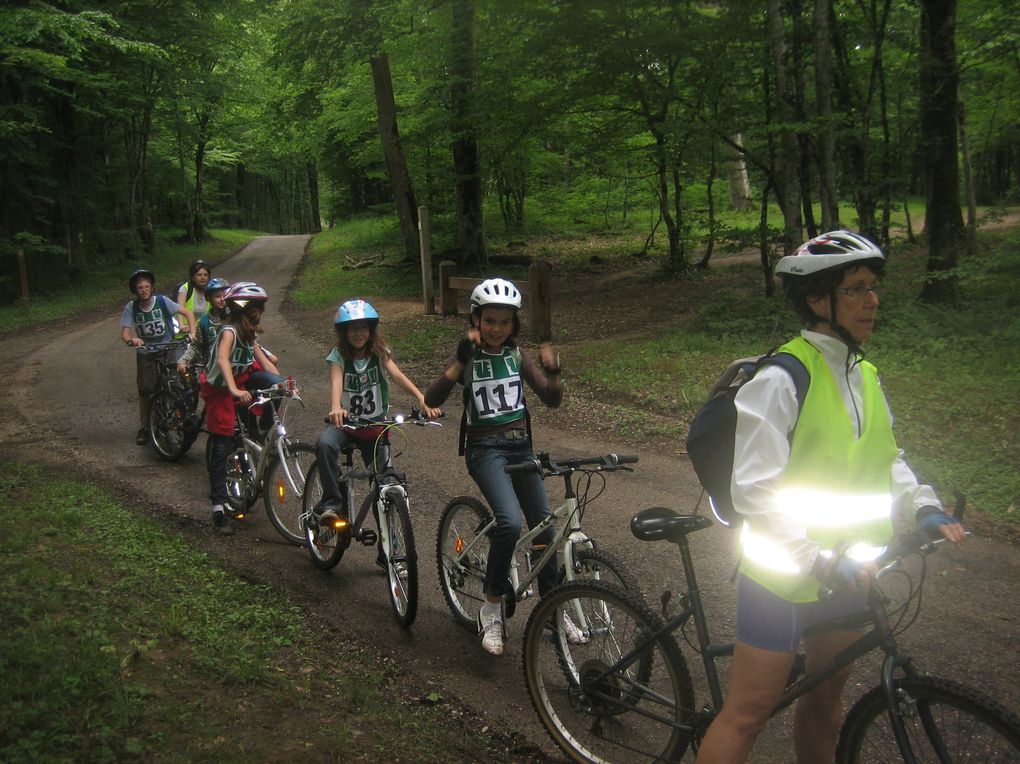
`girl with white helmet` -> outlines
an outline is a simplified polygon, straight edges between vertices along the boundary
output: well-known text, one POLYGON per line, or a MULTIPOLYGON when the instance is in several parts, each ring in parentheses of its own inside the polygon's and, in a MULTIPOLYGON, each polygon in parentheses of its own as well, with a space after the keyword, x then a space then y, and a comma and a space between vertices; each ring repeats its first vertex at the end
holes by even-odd
POLYGON ((262 389, 283 381, 276 366, 267 356, 257 341, 257 334, 262 331, 260 323, 268 296, 264 289, 251 282, 238 282, 225 290, 224 296, 229 316, 212 343, 208 366, 201 383, 201 394, 206 403, 206 427, 210 434, 211 454, 209 469, 213 527, 223 533, 233 533, 224 509, 228 498, 226 484, 226 461, 231 449, 231 440, 235 430, 235 402, 246 406, 253 399, 249 390, 262 389))
MULTIPOLYGON (((379 315, 372 305, 361 299, 352 299, 340 304, 334 319, 336 343, 326 358, 330 374, 330 402, 329 423, 317 440, 316 449, 324 500, 317 510, 320 523, 329 525, 346 512, 346 498, 341 495, 337 480, 337 462, 340 451, 353 441, 358 447, 367 466, 374 458, 381 465, 389 465, 389 446, 378 438, 382 428, 343 429, 348 415, 370 420, 382 420, 389 410, 389 384, 391 380, 410 394, 427 417, 439 416, 442 412, 426 405, 422 392, 399 368, 379 326, 379 315), (378 442, 379 453, 373 453, 372 448, 378 442)), ((385 566, 380 547, 378 562, 385 566)))
MULTIPOLYGON (((728 696, 699 749, 698 762, 744 762, 782 692, 801 640, 809 667, 823 665, 861 635, 856 631, 829 631, 804 637, 805 628, 819 621, 864 610, 874 557, 892 537, 892 513, 898 511, 914 521, 923 533, 957 542, 965 537, 959 522, 944 513, 933 488, 920 484, 901 456, 892 433, 892 419, 874 366, 865 360, 860 349, 874 331, 885 255, 865 237, 846 231, 834 231, 811 239, 775 266, 787 295, 804 325, 800 335, 778 349, 802 362, 810 380, 801 404, 791 375, 779 365, 766 365, 735 394, 736 423, 731 490, 732 505, 742 514, 736 638, 728 696), (819 602, 819 586, 839 590, 829 602, 819 602)), ((841 714, 841 697, 850 667, 800 698, 793 721, 796 761, 832 761, 841 714)))
MULTIPOLYGON (((492 509, 497 525, 491 541, 484 587, 486 599, 477 618, 483 649, 493 655, 502 654, 506 637, 502 607, 514 548, 521 533, 521 512, 532 529, 551 513, 542 477, 536 473, 507 475, 503 467, 534 460, 528 411, 525 401, 525 383, 547 405, 556 409, 562 401, 559 358, 550 342, 539 346, 540 369, 516 343, 521 296, 515 284, 503 278, 490 278, 480 283, 471 294, 471 327, 447 362, 444 372, 429 386, 424 399, 431 405, 442 405, 458 382, 465 386, 465 418, 462 435, 462 449, 469 472, 492 509)), ((541 595, 556 583, 556 567, 551 562, 539 573, 538 582, 541 595)), ((553 534, 551 527, 546 535, 536 538, 536 549, 549 542, 553 534)))

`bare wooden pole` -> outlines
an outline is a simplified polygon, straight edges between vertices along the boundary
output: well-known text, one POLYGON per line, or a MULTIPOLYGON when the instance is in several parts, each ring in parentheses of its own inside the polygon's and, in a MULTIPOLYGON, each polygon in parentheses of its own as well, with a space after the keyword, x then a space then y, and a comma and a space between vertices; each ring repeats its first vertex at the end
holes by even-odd
POLYGON ((26 258, 23 250, 18 250, 17 255, 20 276, 21 294, 22 300, 26 309, 30 308, 30 293, 26 258))
POLYGON ((551 287, 552 281, 551 277, 552 269, 551 265, 545 261, 536 261, 529 268, 530 311, 532 326, 532 334, 537 341, 546 341, 551 339, 551 318, 552 302, 551 287))
POLYGON ((425 314, 433 316, 436 312, 434 302, 434 294, 432 274, 430 228, 427 206, 418 206, 418 221, 422 282, 422 290, 425 314))

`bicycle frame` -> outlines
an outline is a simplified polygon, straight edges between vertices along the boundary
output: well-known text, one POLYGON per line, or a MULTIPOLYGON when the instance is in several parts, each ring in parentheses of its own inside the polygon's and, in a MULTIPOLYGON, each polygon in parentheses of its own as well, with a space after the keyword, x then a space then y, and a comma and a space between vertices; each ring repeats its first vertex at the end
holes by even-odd
MULTIPOLYGON (((672 541, 679 547, 688 588, 677 596, 685 605, 679 612, 598 675, 586 677, 584 691, 593 697, 611 703, 614 699, 597 690, 604 680, 634 665, 661 636, 681 630, 690 619, 694 619, 698 647, 713 704, 695 712, 692 724, 672 724, 670 720, 644 710, 630 709, 632 713, 639 713, 668 725, 699 740, 723 703, 723 695, 716 663, 717 658, 733 655, 734 642, 714 643, 710 640, 707 620, 697 583, 693 560, 686 534, 672 541)), ((881 670, 880 683, 884 691, 887 707, 891 710, 896 709, 895 676, 898 669, 909 679, 920 675, 910 657, 901 652, 888 618, 885 596, 874 579, 869 590, 867 611, 830 619, 805 629, 805 635, 855 628, 870 623, 872 627, 825 665, 803 675, 788 684, 769 716, 774 716, 829 678, 876 648, 881 648, 885 654, 881 670)), ((907 735, 901 718, 895 713, 890 713, 897 746, 907 761, 913 760, 907 735)), ((930 736, 942 743, 929 711, 924 710, 922 719, 930 736)), ((575 617, 584 628, 593 631, 583 612, 577 607, 575 617)))

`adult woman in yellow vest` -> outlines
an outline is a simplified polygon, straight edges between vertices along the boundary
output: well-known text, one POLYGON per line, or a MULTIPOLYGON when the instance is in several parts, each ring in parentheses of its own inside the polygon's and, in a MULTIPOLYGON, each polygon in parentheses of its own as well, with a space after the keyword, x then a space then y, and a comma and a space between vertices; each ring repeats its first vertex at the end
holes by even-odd
MULTIPOLYGON (((891 537, 894 509, 914 519, 923 531, 957 542, 965 537, 961 525, 944 513, 932 487, 920 485, 895 445, 889 411, 874 366, 863 359, 860 348, 871 336, 879 303, 878 284, 886 260, 880 249, 863 237, 843 230, 816 236, 777 264, 785 292, 803 323, 802 334, 779 349, 797 357, 809 371, 810 383, 802 406, 798 407, 793 379, 776 364, 763 368, 736 396, 737 419, 731 492, 733 504, 743 517, 736 640, 729 693, 699 752, 698 762, 744 762, 781 693, 806 626, 835 615, 863 610, 872 562, 891 537), (818 602, 818 585, 842 584, 843 592, 827 603, 818 602), (832 556, 833 546, 842 541, 851 544, 845 557, 832 556)), ((797 762, 832 762, 842 710, 841 697, 849 669, 801 698, 795 711, 794 740, 797 762)), ((831 632, 803 639, 809 667, 822 665, 860 635, 856 632, 831 632)))
MULTIPOLYGON (((202 260, 196 260, 190 265, 188 280, 180 285, 178 292, 174 299, 194 314, 196 323, 207 312, 208 306, 206 294, 206 287, 210 279, 211 273, 209 266, 202 260)), ((189 334, 189 329, 188 323, 183 321, 175 338, 182 339, 189 334)), ((190 331, 193 336, 195 331, 190 331)))

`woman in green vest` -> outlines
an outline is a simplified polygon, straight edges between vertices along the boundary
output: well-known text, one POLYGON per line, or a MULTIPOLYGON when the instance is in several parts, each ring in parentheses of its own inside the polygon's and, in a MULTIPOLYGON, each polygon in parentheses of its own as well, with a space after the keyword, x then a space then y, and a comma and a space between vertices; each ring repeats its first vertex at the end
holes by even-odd
MULTIPOLYGON (((742 518, 736 642, 728 697, 699 749, 699 762, 744 762, 780 696, 806 626, 838 615, 865 610, 866 591, 877 555, 892 536, 892 515, 895 510, 914 520, 922 531, 957 542, 965 537, 959 522, 945 513, 932 487, 920 484, 902 458, 892 433, 892 419, 874 366, 865 360, 860 348, 871 336, 879 304, 878 285, 885 263, 884 253, 866 238, 847 231, 834 231, 814 238, 776 264, 785 290, 804 327, 800 335, 779 349, 802 361, 811 379, 802 405, 798 405, 793 378, 780 365, 767 365, 740 389, 735 400, 737 415, 731 497, 742 518), (820 584, 841 590, 831 601, 819 602, 817 594, 820 584), (845 555, 831 554, 839 541, 849 544, 845 555)), ((795 711, 794 742, 797 762, 832 762, 842 711, 841 697, 849 668, 801 698, 795 711)), ((860 636, 856 631, 816 634, 803 639, 809 668, 821 665, 860 636)))

